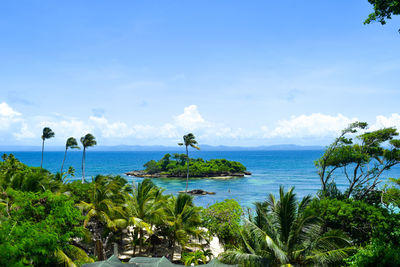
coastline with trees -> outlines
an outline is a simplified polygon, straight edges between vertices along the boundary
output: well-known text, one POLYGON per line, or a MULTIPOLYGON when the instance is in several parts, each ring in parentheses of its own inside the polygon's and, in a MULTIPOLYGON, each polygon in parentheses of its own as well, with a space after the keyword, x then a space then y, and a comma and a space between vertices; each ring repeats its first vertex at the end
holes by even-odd
MULTIPOLYGON (((236 200, 230 199, 203 208, 193 204, 194 197, 184 193, 176 195, 165 194, 164 189, 157 186, 148 178, 132 185, 124 177, 97 175, 91 182, 71 181, 65 179, 71 172, 53 174, 43 168, 26 166, 12 155, 3 155, 0 168, 0 265, 17 266, 29 265, 38 266, 79 266, 83 264, 106 259, 117 250, 121 260, 139 256, 156 257, 165 256, 174 262, 189 265, 193 263, 206 263, 214 257, 225 263, 243 266, 280 266, 284 264, 303 266, 317 265, 336 266, 392 266, 399 263, 400 237, 397 230, 400 225, 399 202, 400 191, 398 178, 385 185, 380 185, 380 176, 400 162, 398 131, 391 127, 368 132, 367 123, 351 123, 315 162, 321 181, 321 189, 315 197, 310 195, 298 199, 293 186, 286 191, 282 186, 277 194, 266 194, 266 201, 257 201, 250 210, 242 208, 236 200), (333 173, 342 170, 345 174, 354 173, 355 167, 357 176, 348 176, 348 188, 341 191, 336 187, 333 173), (217 239, 224 252, 214 255, 210 244, 217 239)), ((179 158, 186 162, 186 154, 181 154, 172 165, 179 164, 179 158)), ((182 164, 182 177, 187 178, 187 166, 182 164)), ((165 161, 168 156, 156 163, 167 166, 165 161)), ((189 166, 196 166, 196 159, 189 166)))

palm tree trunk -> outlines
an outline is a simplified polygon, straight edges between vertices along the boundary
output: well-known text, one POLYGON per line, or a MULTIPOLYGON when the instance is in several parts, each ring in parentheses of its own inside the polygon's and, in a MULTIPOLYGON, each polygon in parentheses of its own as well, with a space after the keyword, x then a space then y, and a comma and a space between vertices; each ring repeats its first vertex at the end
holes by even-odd
POLYGON ((41 163, 40 167, 42 170, 43 159, 44 145, 44 140, 43 138, 42 145, 42 150, 41 159, 41 163))
POLYGON ((140 234, 139 241, 139 255, 140 255, 143 249, 143 234, 144 236, 143 230, 144 229, 140 228, 139 233, 140 234))
POLYGON ((172 263, 173 259, 175 250, 175 240, 172 240, 172 243, 170 251, 170 259, 169 259, 172 263))
POLYGON ((187 177, 186 184, 185 193, 187 193, 188 186, 189 172, 189 162, 190 162, 188 154, 188 146, 186 146, 187 163, 187 177))
POLYGON ((63 160, 60 173, 62 175, 63 168, 65 161, 67 152, 67 148, 66 148, 63 160))
POLYGON ((82 185, 85 181, 85 148, 86 150, 85 146, 83 150, 82 165, 82 185))

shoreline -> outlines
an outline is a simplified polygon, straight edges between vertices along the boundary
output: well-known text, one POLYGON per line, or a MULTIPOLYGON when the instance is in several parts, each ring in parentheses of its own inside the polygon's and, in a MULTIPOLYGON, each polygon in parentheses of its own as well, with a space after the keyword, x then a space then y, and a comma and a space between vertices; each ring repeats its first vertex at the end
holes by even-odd
MULTIPOLYGON (((146 178, 152 178, 163 179, 167 178, 174 179, 186 179, 186 176, 182 177, 183 176, 170 176, 167 174, 155 173, 157 174, 149 174, 145 173, 142 171, 130 171, 132 172, 127 172, 124 174, 131 177, 146 178)), ((248 177, 252 175, 249 171, 244 173, 235 173, 223 175, 215 176, 190 176, 191 179, 209 179, 226 180, 238 178, 243 178, 248 177)))

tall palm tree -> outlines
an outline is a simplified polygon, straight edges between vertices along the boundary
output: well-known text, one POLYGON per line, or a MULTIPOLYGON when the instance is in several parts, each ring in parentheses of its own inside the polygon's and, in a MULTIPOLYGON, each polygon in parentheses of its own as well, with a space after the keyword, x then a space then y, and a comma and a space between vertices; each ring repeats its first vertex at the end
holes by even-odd
POLYGON ((83 148, 82 167, 82 183, 86 182, 85 181, 85 161, 86 157, 85 152, 86 152, 86 148, 91 147, 96 145, 97 143, 94 136, 92 134, 88 133, 83 137, 81 137, 80 141, 82 144, 83 148))
POLYGON ((349 256, 349 252, 353 250, 348 239, 341 231, 333 230, 324 233, 322 228, 320 219, 313 216, 307 216, 305 211, 311 200, 310 196, 304 197, 300 203, 297 202, 292 188, 285 194, 283 187, 280 187, 280 199, 276 200, 274 196, 270 194, 267 200, 261 203, 256 203, 256 216, 245 221, 243 228, 240 233, 242 237, 242 249, 235 251, 229 251, 225 252, 221 255, 221 259, 225 262, 230 263, 239 263, 249 266, 280 266, 288 264, 299 266, 324 266, 329 264, 340 263, 340 261, 349 256))
POLYGON ((47 139, 53 138, 55 135, 55 134, 49 127, 45 127, 44 129, 43 127, 43 133, 41 137, 42 139, 42 148, 41 163, 40 167, 42 170, 43 161, 44 145, 44 141, 47 139))
MULTIPOLYGON (((134 190, 132 195, 126 203, 126 207, 128 218, 128 223, 134 227, 134 240, 139 240, 139 253, 141 252, 143 244, 144 232, 144 228, 148 234, 152 234, 152 224, 161 220, 164 216, 164 205, 166 201, 166 196, 162 195, 163 190, 158 188, 150 179, 144 179, 143 181, 134 186, 134 190)), ((136 245, 134 245, 133 250, 135 255, 136 245)))
POLYGON ((65 161, 67 153, 68 148, 75 149, 80 149, 80 147, 78 145, 77 140, 73 137, 69 137, 66 142, 65 151, 65 152, 62 164, 60 174, 61 172, 61 176, 62 174, 63 168, 65 161))
POLYGON ((186 149, 187 163, 187 178, 186 183, 185 192, 186 194, 188 187, 189 171, 190 157, 189 159, 188 148, 190 146, 198 150, 200 150, 200 148, 196 145, 198 144, 196 140, 195 141, 195 137, 192 132, 188 134, 183 136, 183 143, 178 143, 179 146, 183 146, 184 145, 186 149))
POLYGON ((77 206, 80 209, 86 213, 83 226, 86 227, 91 226, 93 233, 93 239, 96 248, 95 251, 96 255, 101 260, 105 260, 105 252, 108 242, 116 229, 126 225, 124 218, 124 211, 121 204, 125 195, 116 193, 120 191, 115 187, 120 187, 112 177, 97 175, 91 185, 89 192, 89 197, 90 201, 88 202, 81 201, 77 206), (104 230, 104 226, 111 230, 107 236, 103 236, 104 230))
POLYGON ((170 245, 170 255, 171 261, 175 251, 176 243, 180 244, 183 250, 189 241, 190 237, 202 238, 204 233, 202 229, 199 228, 201 221, 200 214, 201 208, 194 206, 193 201, 193 196, 186 194, 179 194, 178 197, 171 197, 165 211, 166 213, 166 224, 168 228, 170 245))

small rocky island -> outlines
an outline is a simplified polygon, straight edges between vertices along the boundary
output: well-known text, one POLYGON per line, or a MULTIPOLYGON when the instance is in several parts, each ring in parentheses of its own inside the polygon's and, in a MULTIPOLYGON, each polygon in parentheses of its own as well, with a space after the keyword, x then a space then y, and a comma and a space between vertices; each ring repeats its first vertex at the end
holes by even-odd
MULTIPOLYGON (((231 161, 224 159, 212 159, 206 161, 200 158, 190 158, 189 171, 189 177, 205 178, 228 179, 228 178, 243 177, 246 175, 252 175, 247 170, 245 166, 239 162, 235 161, 231 161)), ((187 172, 187 158, 185 154, 180 154, 176 153, 172 155, 167 153, 164 157, 158 161, 152 160, 144 164, 145 169, 125 173, 126 175, 131 176, 147 178, 186 178, 187 172)))

